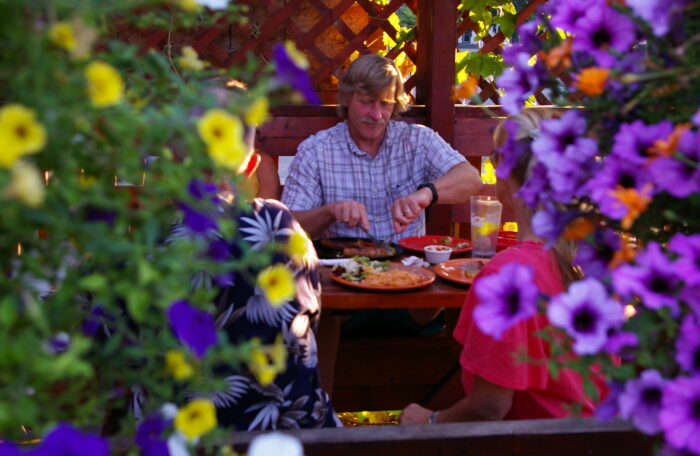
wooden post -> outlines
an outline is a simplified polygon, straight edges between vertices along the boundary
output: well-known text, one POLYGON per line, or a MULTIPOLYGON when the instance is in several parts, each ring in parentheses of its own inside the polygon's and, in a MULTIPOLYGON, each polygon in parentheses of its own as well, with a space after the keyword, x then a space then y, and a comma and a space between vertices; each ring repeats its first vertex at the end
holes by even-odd
MULTIPOLYGON (((442 136, 444 140, 454 146, 455 108, 452 93, 455 77, 455 59, 457 12, 457 0, 420 0, 417 22, 418 29, 417 102, 426 104, 426 123, 442 136)), ((451 206, 441 205, 429 209, 427 217, 427 232, 431 234, 450 234, 451 206)))

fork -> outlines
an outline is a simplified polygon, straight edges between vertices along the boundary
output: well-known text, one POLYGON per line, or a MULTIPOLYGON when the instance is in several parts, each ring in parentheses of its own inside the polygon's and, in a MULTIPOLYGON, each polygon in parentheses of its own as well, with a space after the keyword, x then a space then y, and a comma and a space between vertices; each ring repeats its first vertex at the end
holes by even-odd
POLYGON ((457 265, 456 264, 455 269, 459 269, 467 271, 475 271, 480 269, 484 266, 485 262, 480 260, 477 261, 471 262, 469 262, 461 265, 457 265))
POLYGON ((383 248, 390 248, 391 246, 389 245, 388 238, 384 240, 380 240, 374 236, 367 230, 363 229, 367 235, 367 236, 375 245, 375 246, 383 248))

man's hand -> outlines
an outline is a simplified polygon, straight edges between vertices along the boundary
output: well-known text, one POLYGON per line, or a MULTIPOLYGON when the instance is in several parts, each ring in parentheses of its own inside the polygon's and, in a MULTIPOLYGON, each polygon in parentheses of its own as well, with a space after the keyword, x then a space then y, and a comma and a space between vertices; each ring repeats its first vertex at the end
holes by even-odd
POLYGON ((432 193, 429 188, 423 188, 419 190, 395 201, 392 206, 392 216, 394 225, 394 229, 397 234, 403 232, 413 220, 420 215, 420 212, 430 205, 432 198, 432 193))
POLYGON ((433 412, 432 410, 425 408, 415 403, 412 403, 405 407, 399 417, 399 422, 401 425, 420 424, 427 424, 429 421, 429 419, 433 412))
POLYGON ((334 221, 345 224, 351 228, 360 225, 364 230, 369 231, 370 227, 366 208, 364 204, 354 201, 337 201, 339 202, 330 203, 329 208, 334 221))

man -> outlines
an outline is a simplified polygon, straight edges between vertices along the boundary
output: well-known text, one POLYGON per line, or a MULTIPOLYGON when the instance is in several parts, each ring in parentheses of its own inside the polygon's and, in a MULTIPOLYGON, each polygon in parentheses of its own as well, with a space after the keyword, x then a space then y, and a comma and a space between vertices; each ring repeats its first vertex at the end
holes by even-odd
POLYGON ((312 136, 301 143, 290 168, 282 199, 306 231, 313 237, 366 237, 366 231, 381 239, 397 240, 404 237, 425 235, 425 209, 436 203, 462 203, 481 189, 482 185, 478 171, 436 133, 427 127, 392 120, 407 109, 408 96, 404 92, 401 75, 392 60, 376 55, 364 55, 351 64, 339 85, 339 113, 346 121, 312 136))

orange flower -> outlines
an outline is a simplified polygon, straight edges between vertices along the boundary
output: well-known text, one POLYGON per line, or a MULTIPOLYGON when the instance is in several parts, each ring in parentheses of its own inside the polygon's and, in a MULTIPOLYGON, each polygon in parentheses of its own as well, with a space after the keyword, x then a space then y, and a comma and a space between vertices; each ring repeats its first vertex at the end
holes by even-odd
POLYGON ((627 208, 627 213, 621 221, 621 225, 624 230, 629 230, 635 221, 646 209, 649 204, 652 200, 652 198, 648 196, 651 190, 651 184, 647 184, 639 193, 636 189, 625 189, 618 185, 618 189, 611 191, 612 195, 617 199, 619 203, 627 208))
POLYGON ((621 241, 621 245, 620 249, 615 252, 611 261, 608 267, 611 271, 616 268, 623 263, 629 263, 634 259, 636 255, 636 251, 634 247, 634 244, 628 241, 627 236, 623 235, 621 241))
POLYGON ((551 72, 557 69, 561 71, 568 69, 571 65, 571 48, 573 40, 568 38, 559 45, 553 48, 547 53, 540 51, 538 57, 551 72))
POLYGON ((563 235, 565 239, 570 240, 579 240, 585 238, 586 236, 594 231, 595 227, 592 221, 586 217, 581 216, 577 218, 570 222, 564 231, 563 235))
POLYGON ((477 92, 478 83, 479 79, 475 76, 470 74, 464 81, 457 85, 454 89, 454 99, 471 99, 477 92))
POLYGON ((652 146, 648 149, 649 155, 659 157, 669 157, 673 155, 677 148, 678 142, 680 138, 685 132, 691 128, 691 123, 682 123, 675 126, 674 130, 666 140, 656 140, 652 146))
POLYGON ((588 96, 597 96, 602 94, 604 90, 609 74, 609 70, 602 68, 594 67, 590 67, 582 70, 577 76, 577 80, 573 86, 588 96))

